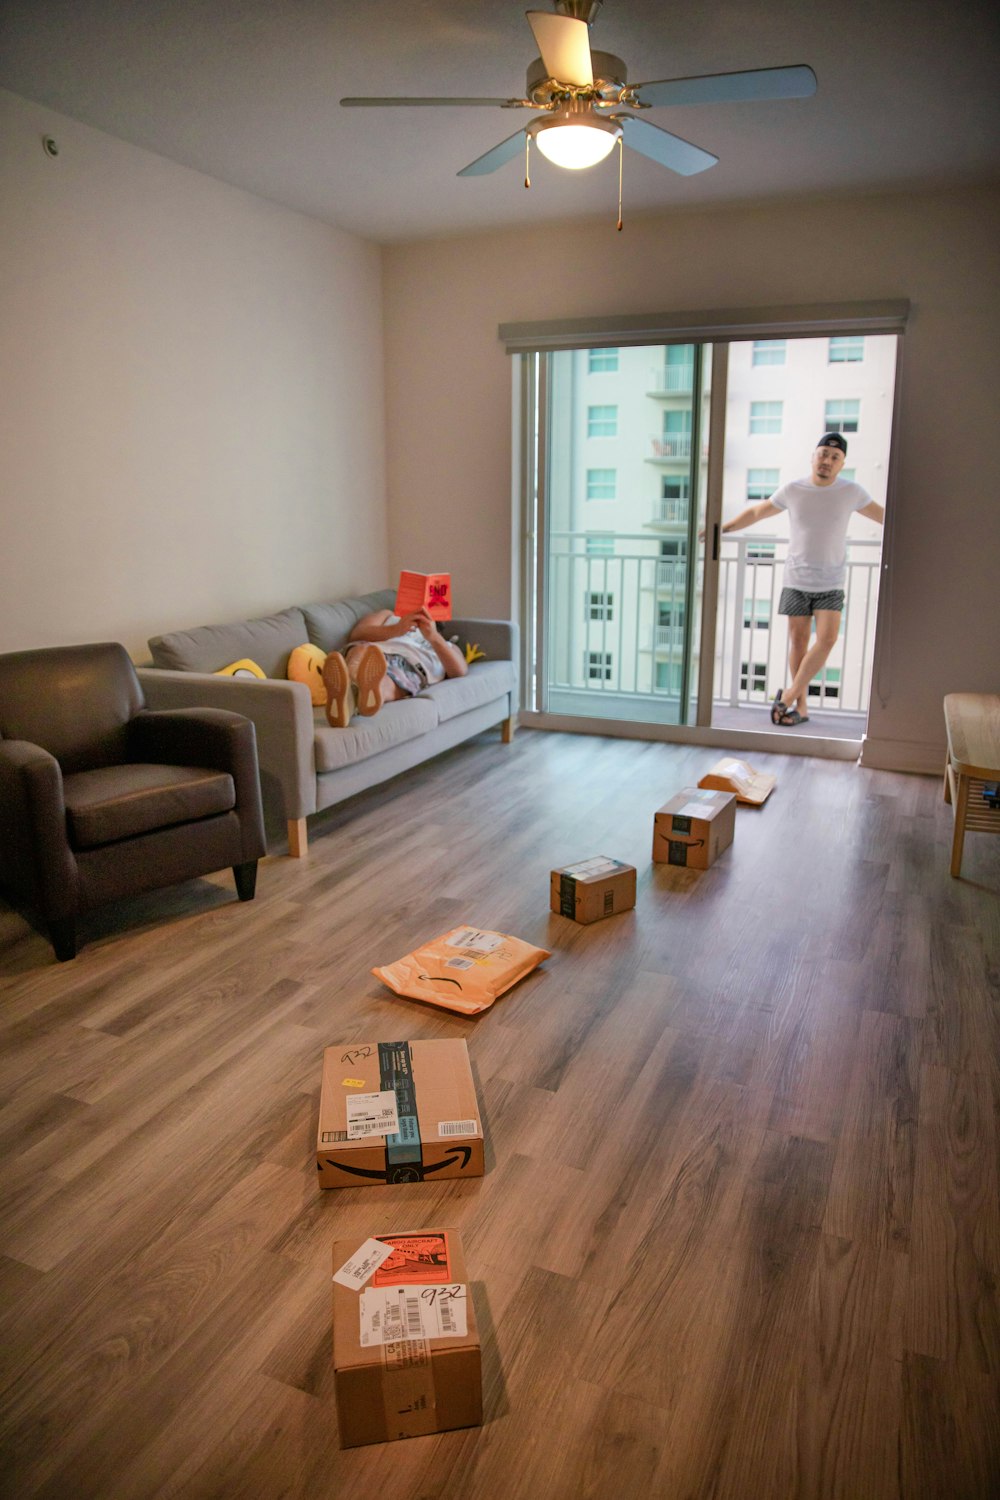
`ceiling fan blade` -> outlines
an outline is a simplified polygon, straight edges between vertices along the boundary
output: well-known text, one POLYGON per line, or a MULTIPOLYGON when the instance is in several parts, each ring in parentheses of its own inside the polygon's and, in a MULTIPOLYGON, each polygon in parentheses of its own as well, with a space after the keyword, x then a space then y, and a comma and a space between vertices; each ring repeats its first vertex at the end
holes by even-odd
POLYGON ((342 107, 360 107, 483 106, 513 107, 526 104, 528 101, 510 99, 471 97, 344 97, 339 102, 342 107))
POLYGON ((631 115, 616 114, 609 117, 622 126, 625 144, 683 176, 693 175, 717 164, 718 157, 649 122, 631 115))
POLYGON ((647 105, 679 105, 726 102, 758 101, 808 97, 816 93, 817 81, 813 70, 804 64, 777 68, 742 71, 671 80, 655 81, 634 85, 634 93, 647 105))
POLYGON ((513 158, 523 149, 526 131, 522 130, 509 137, 459 171, 457 175, 461 177, 484 175, 493 172, 513 158))
POLYGON ((588 87, 594 84, 588 26, 585 21, 549 12, 529 11, 526 16, 535 38, 541 57, 549 76, 561 83, 588 87))

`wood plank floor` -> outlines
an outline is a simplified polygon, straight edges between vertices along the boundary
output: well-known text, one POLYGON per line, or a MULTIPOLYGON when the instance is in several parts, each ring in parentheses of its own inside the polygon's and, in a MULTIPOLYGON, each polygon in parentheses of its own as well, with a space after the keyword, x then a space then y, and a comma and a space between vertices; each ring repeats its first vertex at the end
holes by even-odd
POLYGON ((735 845, 704 875, 649 863, 653 811, 718 757, 695 748, 522 731, 508 748, 492 734, 326 816, 304 861, 266 860, 254 904, 238 905, 226 875, 158 893, 86 922, 80 959, 63 966, 21 917, 0 906, 0 1293, 1 1487, 4 1495, 75 1500, 388 1496, 398 1500, 655 1496, 671 1500, 978 1500, 1000 1493, 1000 839, 969 836, 961 881, 948 876, 951 821, 938 780, 867 771, 847 763, 759 756, 780 782, 763 810, 739 809, 735 845), (330 1354, 329 1257, 333 1238, 445 1223, 462 1228, 485 1347, 483 1428, 343 1452, 338 1449, 330 1354), (318 1193, 312 1158, 322 1048, 329 1044, 402 1037, 467 1037, 487 1127, 487 1175, 472 1181, 318 1193), (466 1020, 394 997, 368 971, 461 920, 511 932, 554 950, 546 965, 477 1020, 466 1020), (639 871, 637 910, 583 929, 547 911, 549 869, 602 852, 633 862, 639 871))

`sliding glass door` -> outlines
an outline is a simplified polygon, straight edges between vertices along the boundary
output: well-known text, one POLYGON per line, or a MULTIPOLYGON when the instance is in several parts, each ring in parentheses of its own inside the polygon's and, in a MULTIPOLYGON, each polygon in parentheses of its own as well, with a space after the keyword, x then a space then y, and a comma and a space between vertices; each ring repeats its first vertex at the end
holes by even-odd
POLYGON ((702 579, 698 561, 698 534, 704 522, 711 353, 710 345, 677 345, 563 350, 538 359, 536 504, 540 671, 537 686, 541 710, 552 715, 665 724, 693 723, 698 677, 702 579))

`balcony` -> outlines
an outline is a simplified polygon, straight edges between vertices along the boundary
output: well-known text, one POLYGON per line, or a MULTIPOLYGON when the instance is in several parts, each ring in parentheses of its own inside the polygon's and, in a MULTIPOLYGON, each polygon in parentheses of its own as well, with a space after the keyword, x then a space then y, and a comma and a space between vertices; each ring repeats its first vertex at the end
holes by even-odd
POLYGON ((677 434, 667 437, 651 439, 651 450, 650 457, 653 462, 675 460, 689 460, 692 451, 690 434, 677 434))
MULTIPOLYGON (((648 534, 616 535, 614 555, 587 555, 585 532, 560 532, 550 536, 549 645, 545 669, 550 712, 649 723, 678 723, 681 716, 677 692, 685 651, 684 626, 658 623, 666 616, 675 620, 686 606, 687 560, 658 556, 658 545, 648 534), (610 658, 609 673, 598 681, 586 680, 587 652, 600 652, 610 658), (602 595, 602 620, 591 619, 587 598, 602 595)), ((755 531, 722 539, 713 685, 713 726, 770 731, 769 704, 778 685, 786 680, 787 632, 776 613, 788 539, 755 531)), ((810 686, 810 733, 855 740, 864 730, 870 689, 880 556, 879 540, 850 540, 841 636, 822 675, 810 686)), ((692 658, 697 672, 698 643, 692 658)))
POLYGON ((693 389, 693 364, 659 366, 649 374, 647 386, 647 395, 653 398, 676 396, 690 397, 693 389))

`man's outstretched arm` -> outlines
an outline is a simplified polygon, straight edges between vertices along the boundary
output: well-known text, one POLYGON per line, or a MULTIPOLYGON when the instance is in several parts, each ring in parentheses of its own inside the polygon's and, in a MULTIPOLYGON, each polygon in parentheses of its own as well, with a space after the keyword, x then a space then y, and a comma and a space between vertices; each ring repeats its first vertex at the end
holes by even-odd
POLYGON ((857 513, 880 524, 884 524, 884 508, 877 502, 873 500, 857 513))
POLYGON ((781 508, 772 504, 770 500, 764 500, 749 506, 736 516, 723 523, 721 530, 723 534, 742 529, 757 522, 781 514, 781 508))

